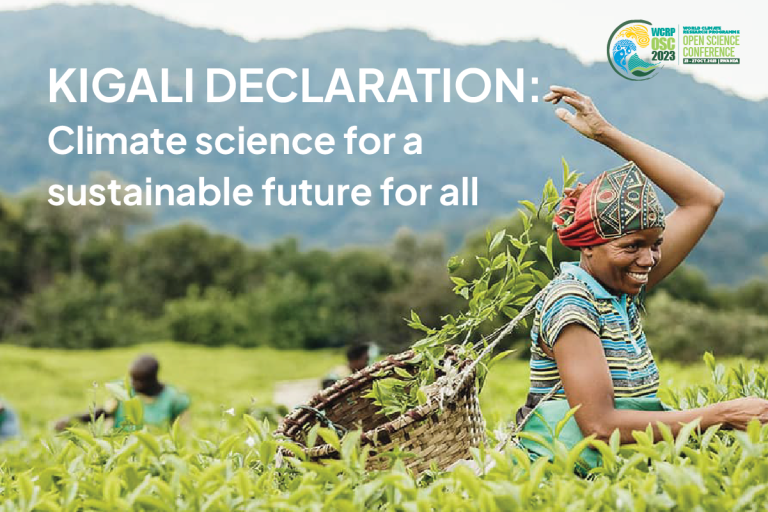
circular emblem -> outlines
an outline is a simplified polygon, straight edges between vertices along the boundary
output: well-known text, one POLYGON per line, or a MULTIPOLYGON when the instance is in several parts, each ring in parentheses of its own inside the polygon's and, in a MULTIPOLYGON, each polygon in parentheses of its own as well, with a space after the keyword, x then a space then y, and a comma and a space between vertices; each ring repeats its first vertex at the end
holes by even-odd
POLYGON ((643 20, 631 20, 623 23, 614 30, 607 43, 607 52, 608 60, 614 71, 625 79, 636 81, 647 80, 655 76, 661 65, 651 63, 651 29, 651 23, 643 20))

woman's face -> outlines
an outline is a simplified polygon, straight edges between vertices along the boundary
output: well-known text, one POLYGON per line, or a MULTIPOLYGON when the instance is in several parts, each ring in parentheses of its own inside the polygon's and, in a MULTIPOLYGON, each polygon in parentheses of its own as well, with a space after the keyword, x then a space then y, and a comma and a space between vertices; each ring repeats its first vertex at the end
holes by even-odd
POLYGON ((582 248, 582 266, 594 277, 610 291, 617 294, 625 293, 631 295, 635 295, 639 293, 643 285, 647 284, 650 271, 660 262, 663 228, 650 228, 636 232, 597 246, 582 248))

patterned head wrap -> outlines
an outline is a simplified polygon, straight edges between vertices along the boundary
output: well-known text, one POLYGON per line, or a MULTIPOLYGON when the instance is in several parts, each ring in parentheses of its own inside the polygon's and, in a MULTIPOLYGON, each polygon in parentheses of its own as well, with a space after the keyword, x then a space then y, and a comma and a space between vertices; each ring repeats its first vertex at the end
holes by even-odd
POLYGON ((586 185, 580 183, 575 189, 567 189, 564 197, 553 220, 553 227, 557 232, 561 242, 565 247, 575 248, 602 244, 609 241, 640 230, 665 226, 665 214, 651 183, 648 179, 632 161, 620 167, 603 173, 586 185))

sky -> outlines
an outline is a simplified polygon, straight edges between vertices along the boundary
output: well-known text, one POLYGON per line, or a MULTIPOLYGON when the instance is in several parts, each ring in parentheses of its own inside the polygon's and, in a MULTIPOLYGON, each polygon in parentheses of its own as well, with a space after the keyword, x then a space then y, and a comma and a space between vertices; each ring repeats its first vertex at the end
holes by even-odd
MULTIPOLYGON (((768 12, 768 2, 760 0, 696 1, 655 0, 642 2, 551 0, 547 2, 504 0, 442 0, 266 0, 122 0, 108 3, 133 6, 190 26, 220 29, 248 40, 298 38, 313 33, 345 28, 361 28, 379 30, 406 28, 421 30, 434 39, 460 44, 487 44, 495 42, 537 39, 569 50, 583 62, 606 61, 606 42, 617 25, 632 19, 645 19, 655 26, 718 25, 727 30, 741 30, 741 43, 737 52, 741 65, 680 65, 679 70, 693 75, 698 81, 714 85, 725 91, 753 100, 768 99, 768 82, 762 55, 762 32, 768 12)), ((0 0, 0 10, 25 9, 56 3, 78 5, 94 3, 81 0, 0 0)))

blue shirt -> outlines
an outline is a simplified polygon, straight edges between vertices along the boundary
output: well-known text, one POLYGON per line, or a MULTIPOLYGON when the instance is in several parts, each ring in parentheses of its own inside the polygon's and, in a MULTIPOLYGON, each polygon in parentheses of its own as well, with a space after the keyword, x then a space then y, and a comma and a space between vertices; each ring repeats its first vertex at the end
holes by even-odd
MULTIPOLYGON (((530 393, 539 396, 548 392, 561 380, 556 362, 541 349, 539 340, 552 351, 563 328, 574 323, 586 327, 600 338, 612 379, 615 397, 654 397, 659 387, 658 369, 646 341, 635 300, 626 294, 616 296, 609 292, 593 277, 576 263, 561 263, 561 273, 554 278, 548 290, 537 303, 531 332, 530 393)), ((564 392, 561 388, 554 398, 564 398, 564 392)))

